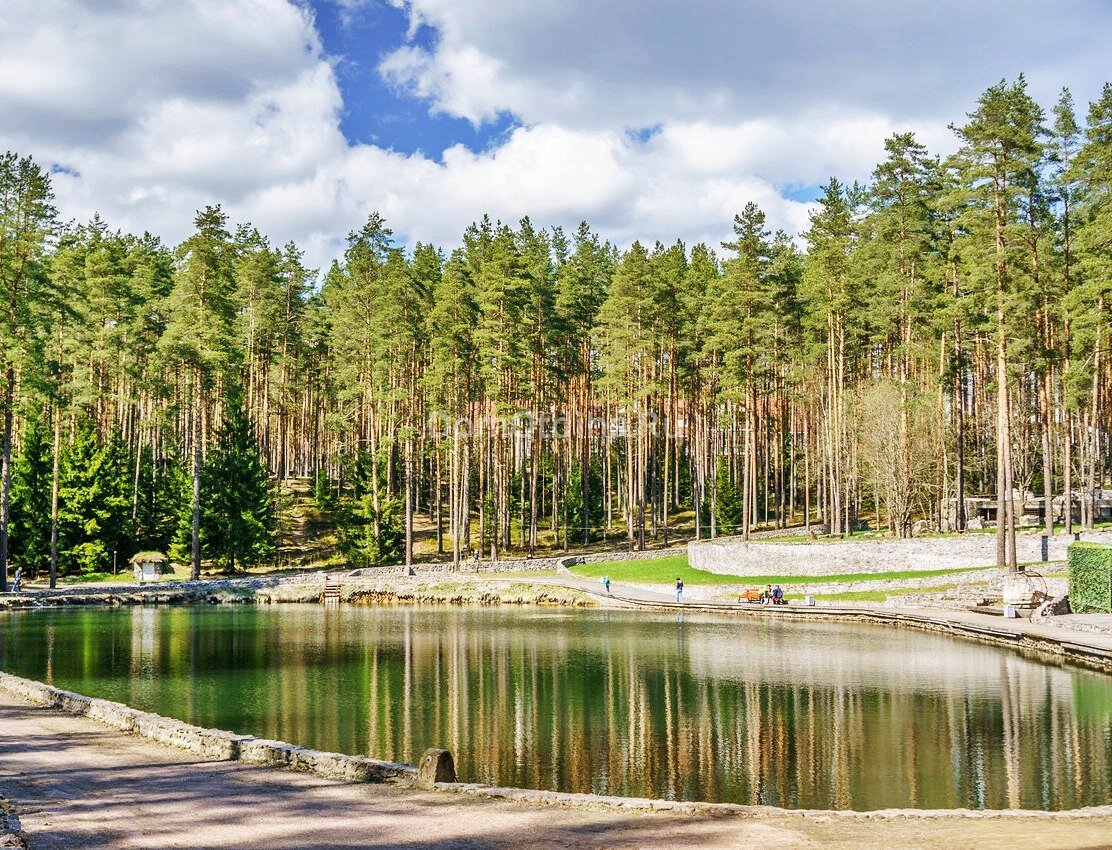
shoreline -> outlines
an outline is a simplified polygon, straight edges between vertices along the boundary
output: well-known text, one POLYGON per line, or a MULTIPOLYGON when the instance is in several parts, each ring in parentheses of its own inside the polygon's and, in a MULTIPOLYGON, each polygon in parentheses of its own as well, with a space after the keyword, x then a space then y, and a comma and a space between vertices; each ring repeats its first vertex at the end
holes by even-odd
MULTIPOLYGON (((670 592, 633 584, 615 585, 610 593, 603 592, 596 580, 582 578, 563 568, 554 576, 500 576, 495 573, 455 573, 358 575, 332 574, 343 604, 487 606, 518 605, 615 608, 752 617, 783 617, 789 619, 852 622, 941 633, 1041 656, 1048 662, 1067 662, 1112 675, 1112 616, 1107 631, 1067 619, 1070 615, 1010 619, 956 608, 913 608, 871 603, 821 603, 809 607, 793 603, 775 607, 698 598, 678 604, 670 592)), ((87 606, 321 603, 330 575, 322 572, 279 577, 252 577, 141 585, 34 591, 0 598, 0 610, 30 610, 87 606)))

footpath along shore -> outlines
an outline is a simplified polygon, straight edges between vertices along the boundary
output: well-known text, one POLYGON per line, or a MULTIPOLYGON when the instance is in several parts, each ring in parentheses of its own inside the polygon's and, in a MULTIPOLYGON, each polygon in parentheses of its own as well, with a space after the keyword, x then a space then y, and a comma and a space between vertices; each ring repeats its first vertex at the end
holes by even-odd
MULTIPOLYGON (((441 786, 439 791, 422 791, 406 785, 352 782, 188 752, 113 729, 84 716, 72 716, 0 686, 0 788, 36 848, 111 847, 596 847, 694 846, 707 847, 926 847, 949 846, 1011 847, 1021 840, 1025 847, 1102 847, 1112 845, 1112 806, 1057 813, 1021 811, 987 812, 901 810, 877 813, 800 812, 761 807, 643 801, 473 786, 441 786)), ((1038 652, 1112 672, 1112 617, 1071 621, 1059 616, 1034 622, 962 611, 888 608, 874 605, 769 608, 728 602, 694 601, 677 604, 673 594, 648 588, 613 586, 607 595, 596 580, 561 575, 529 577, 528 584, 575 592, 607 606, 680 612, 843 619, 933 630, 1038 652)), ((521 582, 522 578, 473 577, 485 586, 521 582)), ((202 588, 193 587, 189 600, 202 601, 202 588)), ((112 589, 92 593, 112 597, 112 589)))

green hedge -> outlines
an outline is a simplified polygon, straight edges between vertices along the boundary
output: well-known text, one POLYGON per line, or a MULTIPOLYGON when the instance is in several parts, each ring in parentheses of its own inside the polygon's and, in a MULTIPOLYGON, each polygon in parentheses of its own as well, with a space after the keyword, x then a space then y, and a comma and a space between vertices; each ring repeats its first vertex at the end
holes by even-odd
POLYGON ((1112 613, 1112 546, 1090 543, 1078 542, 1072 544, 1068 550, 1069 593, 1071 611, 1077 613, 1112 613))

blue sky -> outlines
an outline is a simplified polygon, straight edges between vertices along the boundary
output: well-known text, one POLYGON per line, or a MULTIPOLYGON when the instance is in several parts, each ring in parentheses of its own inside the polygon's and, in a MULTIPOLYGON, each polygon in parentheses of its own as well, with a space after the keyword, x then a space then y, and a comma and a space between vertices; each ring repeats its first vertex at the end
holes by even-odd
POLYGON ((438 159, 445 149, 455 144, 462 144, 477 152, 497 143, 516 122, 510 113, 503 113, 493 120, 475 124, 464 118, 431 112, 427 103, 414 99, 383 79, 376 68, 383 57, 401 44, 409 42, 424 49, 432 49, 436 39, 436 30, 426 25, 419 26, 410 38, 408 16, 404 10, 386 3, 366 3, 354 8, 347 8, 330 0, 317 0, 311 5, 324 50, 334 58, 337 83, 343 96, 344 106, 340 118, 340 128, 348 142, 376 144, 407 154, 421 152, 438 159))
POLYGON ((717 244, 730 235, 733 215, 751 200, 762 206, 772 227, 802 233, 819 186, 831 177, 867 181, 891 132, 913 131, 932 152, 944 155, 956 147, 949 123, 962 121, 987 85, 1025 73, 1032 94, 1049 110, 1063 85, 1071 87, 1081 113, 1112 75, 1112 4, 1105 0, 934 0, 929 4, 844 0, 685 0, 178 0, 5 0, 0 5, 0 148, 30 154, 52 170, 58 209, 66 219, 83 221, 98 213, 115 228, 157 234, 173 245, 189 234, 196 209, 220 202, 235 222, 252 222, 277 243, 295 240, 313 264, 324 266, 342 252, 346 234, 377 210, 403 243, 422 241, 453 248, 469 223, 482 217, 574 228, 581 219, 620 247, 634 240, 717 244))

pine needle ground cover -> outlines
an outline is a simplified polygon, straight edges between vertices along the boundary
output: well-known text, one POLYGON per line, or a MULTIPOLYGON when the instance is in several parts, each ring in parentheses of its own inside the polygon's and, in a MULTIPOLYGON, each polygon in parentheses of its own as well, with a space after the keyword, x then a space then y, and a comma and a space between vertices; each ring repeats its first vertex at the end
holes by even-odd
POLYGON ((774 583, 784 584, 813 584, 829 581, 842 582, 913 579, 975 571, 983 568, 967 568, 919 571, 899 571, 876 573, 833 574, 828 576, 800 575, 758 576, 736 576, 713 573, 696 569, 688 564, 686 556, 679 555, 652 559, 590 563, 571 567, 572 572, 581 576, 595 578, 609 576, 613 581, 652 584, 672 584, 678 576, 688 585, 758 585, 774 583))
POLYGON ((1069 594, 1071 610, 1076 613, 1112 613, 1112 547, 1090 543, 1078 542, 1071 545, 1068 550, 1069 594))

